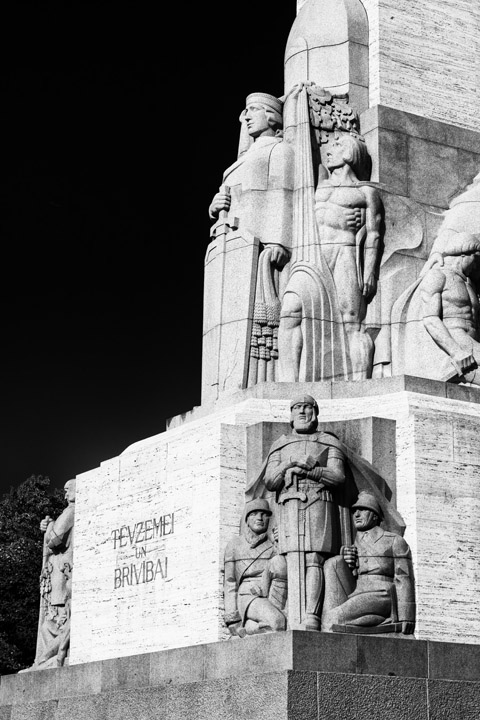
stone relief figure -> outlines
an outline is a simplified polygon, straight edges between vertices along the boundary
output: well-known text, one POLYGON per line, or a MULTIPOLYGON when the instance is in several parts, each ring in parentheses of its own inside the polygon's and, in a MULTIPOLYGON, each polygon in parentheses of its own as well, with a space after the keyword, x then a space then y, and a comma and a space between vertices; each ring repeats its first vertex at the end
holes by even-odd
POLYGON ((392 352, 395 374, 403 373, 445 381, 479 385, 478 364, 480 360, 480 327, 478 294, 480 289, 480 174, 468 189, 451 203, 434 243, 429 257, 418 280, 407 289, 395 304, 392 314, 392 352))
POLYGON ((378 189, 367 181, 370 175, 371 161, 363 138, 356 131, 355 117, 348 105, 336 103, 336 113, 327 112, 332 98, 321 94, 321 89, 306 87, 299 91, 297 117, 296 187, 301 188, 294 212, 294 236, 288 282, 283 296, 279 334, 280 377, 282 381, 320 380, 338 377, 342 379, 363 379, 371 376, 373 357, 373 343, 366 331, 365 318, 368 304, 375 295, 383 225, 383 206, 378 189), (321 128, 316 134, 319 139, 322 162, 318 171, 318 182, 314 190, 313 158, 310 137, 301 143, 308 124, 302 117, 302 107, 304 116, 310 116, 311 126, 321 128))
POLYGON ((426 272, 419 287, 422 303, 423 324, 429 336, 443 353, 441 357, 430 357, 432 364, 432 376, 445 380, 453 379, 475 385, 480 385, 479 301, 478 297, 480 262, 480 235, 474 236, 464 233, 460 233, 450 240, 443 256, 443 265, 435 265, 426 272))
POLYGON ((240 535, 229 542, 225 550, 224 561, 224 582, 225 622, 232 636, 242 637, 247 635, 284 630, 286 626, 286 617, 283 611, 286 600, 286 568, 283 558, 277 554, 275 539, 269 533, 269 523, 272 512, 266 499, 256 499, 246 503, 242 519, 240 535))
POLYGON ((69 480, 65 485, 65 498, 69 504, 55 521, 48 516, 41 521, 40 529, 44 534, 44 548, 43 567, 40 579, 40 608, 36 655, 34 664, 29 670, 43 669, 68 664, 68 655, 70 635, 70 618, 71 588, 73 561, 73 537, 75 506, 75 480, 69 480))
POLYGON ((324 598, 328 589, 324 572, 326 561, 340 553, 341 547, 353 545, 351 518, 349 508, 360 491, 368 491, 375 498, 385 518, 385 524, 389 531, 403 532, 404 526, 402 519, 383 494, 384 481, 369 463, 351 450, 332 433, 318 430, 318 406, 314 398, 305 394, 290 402, 292 432, 282 436, 272 444, 260 473, 246 488, 246 500, 269 497, 274 511, 274 524, 278 538, 278 554, 286 559, 288 599, 288 629, 320 630, 324 598))
POLYGON ((355 111, 348 105, 348 95, 335 96, 311 82, 299 82, 282 99, 265 93, 251 93, 241 117, 241 136, 237 161, 224 172, 223 183, 208 209, 214 223, 205 262, 205 295, 202 382, 202 402, 215 400, 220 392, 239 389, 264 381, 308 381, 367 378, 371 376, 373 344, 365 323, 366 307, 375 294, 382 237, 383 206, 377 188, 369 182, 371 163, 355 111))
POLYGON ((354 545, 342 547, 342 555, 325 561, 325 573, 327 590, 322 621, 322 630, 330 632, 400 632, 411 635, 415 628, 415 595, 411 553, 408 545, 400 535, 383 530, 380 526, 383 515, 377 499, 368 492, 361 492, 352 508, 356 535, 354 545))
MULTIPOLYGON (((261 242, 254 288, 255 302, 250 347, 249 386, 265 379, 274 380, 276 360, 278 356, 277 335, 279 322, 281 270, 289 260, 291 239, 293 182, 293 147, 283 139, 283 100, 267 93, 252 93, 247 97, 246 106, 240 117, 241 133, 238 160, 224 172, 221 189, 214 197, 209 209, 210 219, 219 221, 212 228, 213 235, 226 225, 229 230, 238 229, 243 235, 247 232, 261 242)), ((242 292, 249 292, 249 288, 241 287, 242 292)))
POLYGON ((305 589, 305 628, 315 630, 320 629, 321 606, 323 589, 323 562, 340 544, 340 531, 332 492, 345 482, 343 454, 333 436, 316 432, 318 407, 314 399, 309 396, 295 398, 291 404, 291 418, 293 433, 280 447, 271 450, 267 463, 264 480, 266 489, 276 491, 279 553, 286 556, 289 580, 289 605, 294 599, 291 576, 301 576, 300 583, 305 589))

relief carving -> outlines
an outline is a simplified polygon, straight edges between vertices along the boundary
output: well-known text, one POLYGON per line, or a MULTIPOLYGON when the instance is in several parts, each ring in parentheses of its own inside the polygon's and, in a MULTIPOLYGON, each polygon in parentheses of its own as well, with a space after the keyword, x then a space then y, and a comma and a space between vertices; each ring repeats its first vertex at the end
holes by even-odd
POLYGON ((225 555, 225 620, 229 628, 236 623, 235 634, 291 629, 349 632, 352 624, 355 632, 362 632, 362 627, 382 626, 379 632, 413 632, 415 617, 414 585, 409 548, 401 536, 405 527, 400 516, 384 494, 385 483, 371 465, 345 445, 333 433, 318 431, 318 405, 312 396, 304 395, 291 401, 291 433, 282 436, 271 446, 259 475, 246 489, 246 509, 263 510, 264 522, 255 526, 253 518, 248 524, 250 536, 243 534, 231 541, 225 555), (252 597, 269 598, 270 605, 265 604, 265 614, 260 618, 261 606, 252 604, 252 597), (271 604, 280 612, 277 625, 266 619, 271 604), (274 597, 268 594, 270 578, 276 585, 274 597), (250 629, 247 622, 250 618, 258 624, 250 629), (266 537, 269 518, 271 535, 266 537))

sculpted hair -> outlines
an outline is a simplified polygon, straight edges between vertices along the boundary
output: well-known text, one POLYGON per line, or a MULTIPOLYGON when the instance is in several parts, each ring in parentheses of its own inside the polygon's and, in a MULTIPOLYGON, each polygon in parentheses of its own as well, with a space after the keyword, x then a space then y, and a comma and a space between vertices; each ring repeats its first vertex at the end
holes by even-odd
POLYGON ((344 156, 345 161, 352 169, 359 180, 369 180, 371 173, 371 159, 364 139, 360 135, 356 135, 349 133, 342 133, 342 142, 344 146, 348 150, 344 156))
POLYGON ((277 132, 283 130, 283 119, 282 114, 275 110, 265 105, 263 105, 269 126, 277 132))

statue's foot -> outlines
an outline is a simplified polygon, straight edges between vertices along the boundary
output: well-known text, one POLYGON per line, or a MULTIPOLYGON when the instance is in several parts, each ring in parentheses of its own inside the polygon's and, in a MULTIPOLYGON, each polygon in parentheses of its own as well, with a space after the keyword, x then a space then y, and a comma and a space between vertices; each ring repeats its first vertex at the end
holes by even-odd
POLYGON ((320 631, 320 620, 317 616, 312 614, 308 614, 306 618, 305 627, 306 631, 320 631))

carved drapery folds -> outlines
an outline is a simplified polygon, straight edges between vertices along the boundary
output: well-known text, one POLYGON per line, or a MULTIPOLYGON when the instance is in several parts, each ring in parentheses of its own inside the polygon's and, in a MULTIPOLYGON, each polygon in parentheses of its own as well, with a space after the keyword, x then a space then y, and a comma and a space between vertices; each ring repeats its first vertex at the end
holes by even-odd
POLYGON ((375 293, 378 255, 380 251, 382 206, 377 190, 369 181, 371 162, 359 129, 358 117, 345 94, 337 96, 310 82, 297 84, 282 100, 264 93, 252 93, 242 114, 238 160, 224 173, 223 183, 209 210, 215 222, 206 259, 203 382, 203 400, 214 399, 222 391, 234 390, 264 381, 351 379, 370 377, 374 350, 364 322, 368 302, 375 293))

